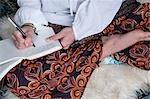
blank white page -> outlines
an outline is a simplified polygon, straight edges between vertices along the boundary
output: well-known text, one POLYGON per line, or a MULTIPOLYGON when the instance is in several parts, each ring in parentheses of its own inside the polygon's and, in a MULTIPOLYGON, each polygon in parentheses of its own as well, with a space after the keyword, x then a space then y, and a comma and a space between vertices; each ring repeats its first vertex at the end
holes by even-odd
POLYGON ((46 27, 44 28, 43 29, 43 30, 38 32, 39 35, 34 37, 33 41, 36 47, 33 47, 33 46, 29 48, 23 49, 17 49, 13 43, 14 42, 10 39, 8 39, 0 41, 0 64, 7 63, 5 62, 11 61, 15 59, 22 58, 33 59, 49 54, 62 48, 60 43, 58 42, 60 41, 55 41, 50 43, 46 41, 46 38, 49 37, 49 36, 54 34, 53 30, 50 28, 46 27))

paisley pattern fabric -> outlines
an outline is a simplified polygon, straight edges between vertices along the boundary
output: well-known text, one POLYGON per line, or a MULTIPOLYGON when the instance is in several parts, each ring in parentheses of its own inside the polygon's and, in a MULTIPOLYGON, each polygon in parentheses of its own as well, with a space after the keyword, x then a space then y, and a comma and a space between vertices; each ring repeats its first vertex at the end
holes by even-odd
MULTIPOLYGON (((101 36, 110 36, 116 34, 126 33, 135 29, 142 29, 149 32, 150 26, 150 3, 145 4, 141 5, 131 13, 120 16, 116 16, 110 25, 102 32, 84 39, 71 45, 70 49, 63 49, 54 53, 45 56, 34 60, 24 60, 9 72, 6 76, 6 84, 15 95, 22 99, 49 99, 53 98, 60 99, 77 99, 81 98, 87 83, 90 78, 90 76, 94 70, 94 69, 99 67, 99 63, 101 62, 100 58, 101 58, 103 44, 102 43, 101 36)), ((150 42, 140 42, 130 47, 112 56, 119 61, 145 69, 150 69, 149 62, 149 56, 150 50, 149 52, 150 47, 149 46, 150 42)))
POLYGON ((88 81, 93 70, 99 66, 100 58, 102 50, 102 44, 100 39, 97 34, 97 38, 93 36, 93 37, 85 39, 82 43, 76 43, 66 50, 61 50, 43 57, 38 59, 29 61, 30 60, 24 60, 7 74, 7 81, 8 81, 7 85, 11 90, 14 94, 21 98, 26 99, 30 98, 30 99, 34 98, 38 99, 40 98, 44 99, 57 98, 80 98, 88 81))

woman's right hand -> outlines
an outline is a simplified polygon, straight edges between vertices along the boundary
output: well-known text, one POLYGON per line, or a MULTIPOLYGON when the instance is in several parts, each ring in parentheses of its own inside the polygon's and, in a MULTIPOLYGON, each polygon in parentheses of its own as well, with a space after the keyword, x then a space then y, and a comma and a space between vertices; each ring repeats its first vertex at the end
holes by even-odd
POLYGON ((14 42, 16 47, 19 49, 24 49, 29 47, 33 45, 32 40, 33 34, 34 36, 34 31, 32 27, 28 26, 23 26, 25 27, 21 28, 26 34, 26 38, 25 39, 23 38, 21 33, 19 31, 15 31, 12 36, 14 42))

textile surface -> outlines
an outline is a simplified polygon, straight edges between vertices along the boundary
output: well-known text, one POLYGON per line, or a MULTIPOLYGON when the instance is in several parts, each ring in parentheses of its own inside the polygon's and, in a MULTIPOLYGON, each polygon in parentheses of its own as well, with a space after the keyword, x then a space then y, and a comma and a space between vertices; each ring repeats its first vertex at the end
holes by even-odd
MULTIPOLYGON (((121 16, 114 20, 110 26, 106 29, 105 29, 103 33, 106 34, 110 35, 115 33, 116 34, 120 34, 125 33, 131 31, 135 29, 140 29, 146 31, 150 31, 150 3, 145 4, 141 5, 140 6, 140 7, 132 12, 133 13, 128 13, 127 17, 126 15, 121 16), (115 28, 118 28, 118 30, 115 30, 115 28)), ((121 51, 122 52, 115 53, 112 57, 121 62, 126 63, 132 66, 136 66, 142 69, 150 69, 150 41, 142 41, 144 42, 139 42, 136 44, 126 49, 121 51)))

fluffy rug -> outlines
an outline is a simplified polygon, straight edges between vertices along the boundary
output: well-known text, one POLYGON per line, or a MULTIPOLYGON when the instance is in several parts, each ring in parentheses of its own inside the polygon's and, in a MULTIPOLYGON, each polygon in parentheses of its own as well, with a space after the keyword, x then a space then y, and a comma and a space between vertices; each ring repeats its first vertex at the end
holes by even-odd
POLYGON ((6 18, 6 15, 10 15, 10 16, 14 15, 18 8, 17 3, 16 4, 17 0, 0 0, 0 41, 3 37, 3 39, 10 38, 11 36, 11 34, 14 30, 13 26, 10 24, 6 18))
POLYGON ((82 99, 150 99, 150 71, 147 71, 136 68, 126 65, 102 65, 101 67, 96 69, 93 73, 88 83, 84 93, 82 99))
POLYGON ((13 26, 12 25, 8 20, 6 17, 2 17, 0 20, 0 37, 3 39, 11 38, 12 33, 15 31, 15 27, 13 26))

